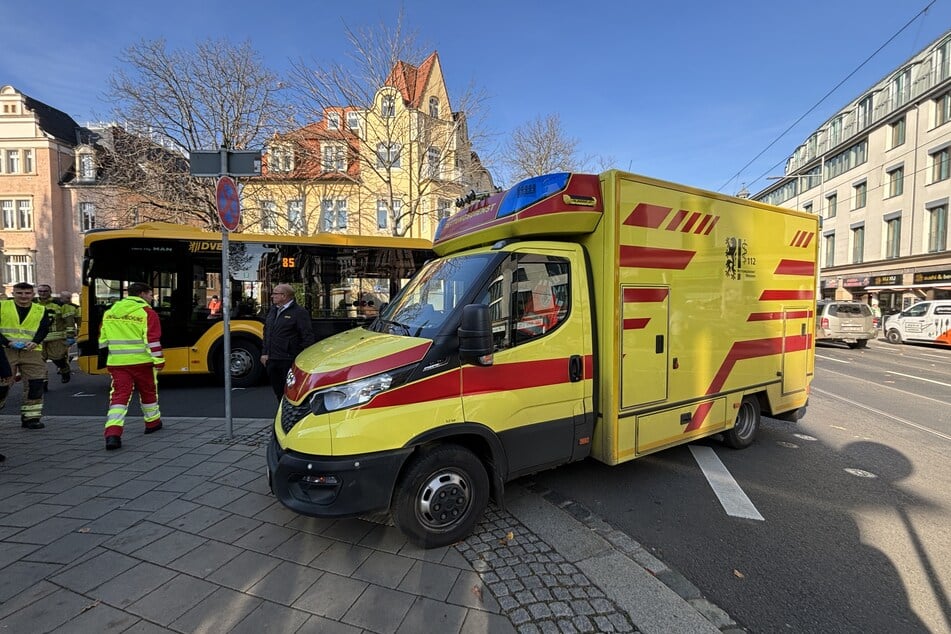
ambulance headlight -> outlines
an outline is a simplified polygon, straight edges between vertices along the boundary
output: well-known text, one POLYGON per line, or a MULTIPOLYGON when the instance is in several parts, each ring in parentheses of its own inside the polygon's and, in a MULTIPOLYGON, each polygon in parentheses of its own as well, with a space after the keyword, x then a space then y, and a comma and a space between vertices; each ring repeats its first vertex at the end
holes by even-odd
POLYGON ((315 414, 321 414, 357 406, 368 402, 378 394, 385 391, 399 386, 405 383, 415 366, 409 366, 371 376, 315 392, 310 399, 310 409, 315 414))

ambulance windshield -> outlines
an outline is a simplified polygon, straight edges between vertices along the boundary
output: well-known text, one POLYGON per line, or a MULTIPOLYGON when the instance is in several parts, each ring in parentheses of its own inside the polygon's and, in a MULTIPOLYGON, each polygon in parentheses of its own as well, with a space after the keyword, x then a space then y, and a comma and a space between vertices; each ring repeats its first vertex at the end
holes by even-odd
POLYGON ((473 286, 478 283, 495 258, 495 254, 480 254, 437 259, 426 264, 383 311, 370 328, 375 331, 407 336, 432 338, 438 334, 447 318, 471 296, 473 286))

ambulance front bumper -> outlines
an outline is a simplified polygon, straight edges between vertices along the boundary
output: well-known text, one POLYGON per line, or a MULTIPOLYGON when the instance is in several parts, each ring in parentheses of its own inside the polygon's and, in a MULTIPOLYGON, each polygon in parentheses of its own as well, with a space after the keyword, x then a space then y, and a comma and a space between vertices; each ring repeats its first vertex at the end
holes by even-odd
POLYGON ((267 471, 269 487, 282 504, 295 512, 316 517, 351 517, 388 509, 399 471, 412 449, 403 449, 342 457, 314 456, 282 450, 273 432, 267 449, 267 471))

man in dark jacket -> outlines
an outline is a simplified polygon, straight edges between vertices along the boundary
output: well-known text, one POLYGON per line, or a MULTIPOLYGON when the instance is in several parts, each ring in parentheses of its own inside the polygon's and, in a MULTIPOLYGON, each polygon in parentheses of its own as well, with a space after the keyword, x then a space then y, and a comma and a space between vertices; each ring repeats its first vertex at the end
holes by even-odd
POLYGON ((272 306, 266 317, 261 362, 265 367, 271 385, 278 400, 282 398, 286 382, 286 377, 297 355, 304 349, 315 342, 310 315, 307 310, 294 302, 295 292, 293 287, 287 284, 277 284, 271 292, 272 306))

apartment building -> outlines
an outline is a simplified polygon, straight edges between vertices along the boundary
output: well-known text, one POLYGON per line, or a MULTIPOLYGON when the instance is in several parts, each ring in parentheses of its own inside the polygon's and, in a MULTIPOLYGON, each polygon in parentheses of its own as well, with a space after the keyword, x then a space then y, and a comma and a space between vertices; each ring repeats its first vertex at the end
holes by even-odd
POLYGON ((3 290, 9 297, 13 284, 20 282, 48 283, 57 291, 67 290, 78 292, 82 246, 82 239, 71 198, 62 185, 74 175, 79 126, 69 115, 17 91, 12 85, 0 86, 0 215, 2 219, 0 230, 3 290))
POLYGON ((324 107, 321 120, 297 130, 273 136, 264 151, 262 177, 245 181, 242 189, 243 229, 257 232, 305 235, 331 233, 432 238, 438 221, 453 211, 455 200, 470 190, 485 191, 493 190, 492 178, 471 149, 464 112, 453 112, 437 51, 432 53, 418 66, 399 61, 368 105, 347 104, 324 107))
POLYGON ((821 125, 796 150, 786 163, 785 176, 755 195, 753 199, 812 212, 821 215, 819 292, 823 298, 850 299, 879 304, 885 313, 898 311, 922 299, 951 299, 951 245, 947 234, 951 179, 951 31, 947 32, 868 89, 821 125))

